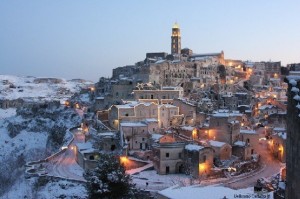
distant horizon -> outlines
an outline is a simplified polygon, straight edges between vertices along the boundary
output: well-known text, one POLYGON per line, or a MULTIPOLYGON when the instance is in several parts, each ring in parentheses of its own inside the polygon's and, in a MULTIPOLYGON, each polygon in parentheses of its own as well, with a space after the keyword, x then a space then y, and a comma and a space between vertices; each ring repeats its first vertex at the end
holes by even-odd
POLYGON ((210 2, 191 0, 187 2, 177 1, 155 1, 141 3, 136 0, 132 0, 125 2, 112 1, 108 2, 86 2, 66 0, 62 2, 54 1, 43 2, 30 0, 26 1, 0 1, 0 21, 2 28, 0 35, 0 74, 23 76, 50 77, 69 79, 83 79, 97 82, 101 76, 111 77, 113 68, 134 64, 145 59, 146 53, 151 52, 166 52, 170 55, 171 29, 175 21, 180 25, 182 40, 182 48, 190 48, 195 53, 207 53, 224 51, 225 59, 233 59, 245 61, 281 61, 282 65, 300 62, 299 53, 300 46, 299 25, 300 14, 297 10, 300 6, 300 2, 275 0, 270 2, 256 0, 249 2, 243 2, 235 0, 229 0, 225 2, 210 2))

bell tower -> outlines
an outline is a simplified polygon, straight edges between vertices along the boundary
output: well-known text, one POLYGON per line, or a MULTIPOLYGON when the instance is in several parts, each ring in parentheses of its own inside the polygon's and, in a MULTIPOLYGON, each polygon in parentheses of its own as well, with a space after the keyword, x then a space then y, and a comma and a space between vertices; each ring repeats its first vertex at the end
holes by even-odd
POLYGON ((180 54, 181 48, 181 37, 179 25, 176 23, 175 23, 172 28, 171 43, 171 54, 180 54))

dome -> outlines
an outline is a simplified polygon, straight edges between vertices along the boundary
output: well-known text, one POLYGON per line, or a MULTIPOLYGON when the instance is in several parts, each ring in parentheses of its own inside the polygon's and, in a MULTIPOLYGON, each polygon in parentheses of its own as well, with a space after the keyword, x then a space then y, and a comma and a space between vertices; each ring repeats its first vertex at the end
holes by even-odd
POLYGON ((177 25, 177 21, 173 26, 173 30, 174 28, 179 29, 180 28, 178 24, 177 25))

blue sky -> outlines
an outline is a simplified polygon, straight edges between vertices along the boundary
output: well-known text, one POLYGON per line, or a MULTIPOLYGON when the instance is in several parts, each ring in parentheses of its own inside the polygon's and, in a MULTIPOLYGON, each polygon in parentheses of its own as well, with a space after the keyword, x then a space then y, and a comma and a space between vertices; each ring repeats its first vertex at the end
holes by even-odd
POLYGON ((300 11, 300 1, 282 0, 263 1, 259 0, 218 0, 212 1, 196 0, 192 1, 160 0, 143 1, 133 0, 90 1, 68 0, 48 0, 42 1, 34 0, 1 0, 0 5, 0 74, 23 75, 29 75, 47 77, 82 78, 97 81, 100 76, 110 77, 114 68, 121 66, 133 64, 144 59, 146 52, 170 52, 170 40, 171 28, 175 21, 180 24, 182 36, 182 47, 189 47, 196 53, 219 52, 224 49, 225 58, 259 61, 281 61, 284 65, 288 63, 300 62, 300 11))

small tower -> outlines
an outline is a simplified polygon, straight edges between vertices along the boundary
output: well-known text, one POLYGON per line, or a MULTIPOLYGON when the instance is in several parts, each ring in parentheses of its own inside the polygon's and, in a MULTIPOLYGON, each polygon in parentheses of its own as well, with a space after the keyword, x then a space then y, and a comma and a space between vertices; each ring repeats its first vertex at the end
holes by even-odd
POLYGON ((176 23, 175 23, 172 28, 171 45, 171 54, 180 54, 181 50, 181 37, 179 25, 176 23))

